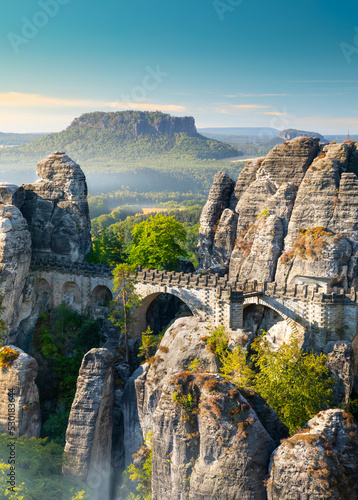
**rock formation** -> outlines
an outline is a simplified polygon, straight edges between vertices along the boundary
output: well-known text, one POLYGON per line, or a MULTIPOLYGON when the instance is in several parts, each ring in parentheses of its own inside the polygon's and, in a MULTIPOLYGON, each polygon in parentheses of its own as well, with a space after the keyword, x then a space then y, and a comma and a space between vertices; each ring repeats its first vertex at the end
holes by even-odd
POLYGON ((2 366, 0 366, 0 433, 5 433, 15 437, 25 435, 29 438, 34 437, 39 438, 41 427, 41 417, 39 401, 39 393, 35 381, 38 370, 37 361, 17 347, 10 345, 0 349, 0 358, 6 353, 2 366))
MULTIPOLYGON (((200 263, 200 267, 205 270, 211 266, 213 254, 219 261, 219 272, 222 267, 220 263, 220 259, 225 258, 225 253, 230 252, 233 244, 232 237, 226 241, 226 237, 222 238, 220 228, 217 241, 217 249, 213 249, 216 232, 220 224, 220 218, 222 217, 224 210, 229 208, 231 196, 233 192, 235 184, 226 173, 220 172, 214 178, 213 186, 210 191, 208 200, 203 209, 200 220, 200 227, 196 252, 198 258, 200 263), (224 246, 224 239, 228 247, 224 246)), ((224 217, 226 221, 230 220, 231 214, 227 210, 224 217)), ((236 228, 236 222, 232 219, 231 223, 236 228)), ((229 229, 230 234, 234 233, 232 226, 229 229)), ((217 262, 210 268, 214 270, 217 262)))
POLYGON ((320 413, 310 420, 304 429, 282 443, 273 454, 270 466, 270 478, 267 485, 268 500, 286 500, 315 498, 319 499, 354 500, 358 499, 358 452, 358 431, 352 416, 339 409, 331 409, 320 413))
POLYGON ((274 281, 284 284, 296 283, 300 277, 326 278, 330 284, 349 288, 358 284, 357 252, 358 248, 357 220, 358 216, 358 155, 357 144, 351 141, 340 144, 319 145, 319 138, 299 137, 276 146, 265 158, 249 162, 239 176, 228 205, 227 192, 231 181, 220 172, 215 179, 211 193, 202 213, 197 250, 199 269, 216 272, 219 264, 222 272, 229 272, 230 281, 243 280, 274 281))
MULTIPOLYGON (((13 334, 18 324, 19 318, 20 307, 22 300, 22 296, 29 270, 31 259, 31 238, 28 228, 27 223, 19 209, 13 205, 4 204, 0 204, 0 265, 1 275, 0 292, 3 298, 3 303, 4 311, 2 315, 8 334, 8 342, 14 340, 13 334)), ((5 188, 2 188, 2 197, 7 199, 5 188)), ((8 190, 9 197, 13 196, 13 189, 8 190)))
POLYGON ((65 455, 69 458, 69 462, 65 465, 64 472, 79 477, 93 487, 94 491, 93 496, 94 500, 109 500, 111 468, 112 431, 113 425, 114 387, 113 367, 114 357, 110 351, 102 348, 92 349, 84 356, 78 377, 76 395, 71 410, 66 436, 65 455))
POLYGON ((207 324, 194 317, 179 318, 165 333, 153 362, 135 381, 139 419, 143 434, 153 430, 153 462, 152 493, 155 500, 180 498, 222 500, 232 500, 236 498, 257 499, 266 498, 264 482, 267 472, 269 456, 278 441, 287 435, 287 429, 278 419, 277 415, 248 390, 253 405, 229 383, 218 376, 218 362, 214 354, 206 348, 207 324), (258 408, 259 413, 255 413, 254 407, 258 408))
POLYGON ((0 184, 0 203, 6 205, 13 205, 20 209, 21 209, 25 198, 25 191, 23 187, 19 187, 13 184, 4 182, 0 184))
POLYGON ((331 376, 336 382, 333 388, 333 398, 332 405, 337 406, 344 404, 348 405, 354 382, 354 355, 352 346, 349 342, 343 341, 330 341, 327 344, 323 351, 323 352, 328 358, 326 365, 328 366, 331 376))
POLYGON ((64 152, 56 152, 39 162, 37 166, 37 174, 41 179, 34 183, 23 185, 26 195, 22 210, 24 216, 27 220, 32 239, 32 252, 34 257, 53 257, 63 261, 74 262, 83 261, 90 249, 90 222, 87 198, 87 186, 84 174, 79 165, 74 162, 64 152))

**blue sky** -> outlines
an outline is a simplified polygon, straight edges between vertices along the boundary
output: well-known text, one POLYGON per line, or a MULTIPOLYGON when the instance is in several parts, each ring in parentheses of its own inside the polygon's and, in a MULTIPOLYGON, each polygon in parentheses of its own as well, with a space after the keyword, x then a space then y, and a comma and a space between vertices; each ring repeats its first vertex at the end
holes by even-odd
POLYGON ((81 113, 95 110, 158 109, 178 116, 193 115, 198 127, 223 126, 271 126, 279 129, 299 128, 327 133, 358 133, 358 1, 303 0, 299 2, 256 0, 124 0, 108 1, 80 0, 14 0, 3 5, 0 21, 0 132, 60 131, 81 113))

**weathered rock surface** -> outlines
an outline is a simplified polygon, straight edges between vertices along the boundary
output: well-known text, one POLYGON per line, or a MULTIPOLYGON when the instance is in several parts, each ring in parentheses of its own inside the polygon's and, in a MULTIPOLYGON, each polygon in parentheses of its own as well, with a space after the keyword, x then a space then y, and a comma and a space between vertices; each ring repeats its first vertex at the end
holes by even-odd
POLYGON ((260 276, 263 281, 272 281, 274 277, 276 268, 276 263, 282 252, 282 248, 284 237, 284 230, 282 220, 274 215, 258 217, 257 221, 247 230, 240 234, 238 238, 234 249, 231 255, 230 272, 230 278, 234 281, 239 276, 241 280, 250 280, 254 276, 260 276))
POLYGON ((7 367, 0 368, 0 433, 5 433, 15 437, 25 435, 29 438, 34 437, 39 438, 41 427, 41 416, 39 400, 39 392, 35 382, 38 371, 37 361, 17 347, 10 345, 0 349, 1 352, 8 348, 19 353, 18 357, 7 367), (13 427, 9 428, 9 416, 11 416, 11 423, 13 427))
POLYGON ((1 283, 1 294, 3 297, 3 305, 5 309, 2 318, 4 319, 8 334, 8 340, 13 341, 13 333, 15 332, 18 322, 20 305, 22 300, 22 296, 30 266, 31 258, 31 238, 26 221, 22 215, 19 209, 12 205, 0 205, 0 261, 1 283))
POLYGON ((212 254, 212 267, 222 268, 226 273, 229 266, 230 258, 235 242, 237 226, 237 214, 229 209, 225 209, 222 214, 218 223, 214 238, 212 254))
POLYGON ((266 402, 266 401, 251 388, 240 389, 240 391, 255 412, 261 423, 270 436, 274 441, 276 446, 279 446, 281 440, 289 437, 289 430, 287 426, 281 422, 277 414, 266 402))
POLYGON ((278 447, 273 454, 270 466, 270 478, 267 485, 268 500, 280 500, 333 499, 340 500, 345 499, 354 500, 358 499, 358 429, 351 416, 339 409, 331 409, 320 413, 310 420, 304 429, 287 440, 278 447))
POLYGON ((32 248, 33 256, 40 257, 52 256, 63 261, 77 262, 83 261, 89 251, 91 242, 90 233, 90 222, 87 198, 87 186, 84 174, 79 165, 70 159, 65 153, 56 152, 39 162, 37 168, 37 173, 41 179, 35 183, 22 185, 26 192, 26 197, 21 210, 28 223, 32 239, 32 248))
POLYGON ((140 392, 136 393, 136 387, 135 383, 138 378, 143 378, 146 374, 149 368, 148 363, 139 367, 128 380, 125 385, 121 404, 121 412, 123 416, 124 437, 123 441, 123 445, 125 461, 125 468, 132 462, 132 455, 137 452, 143 444, 143 437, 138 412, 138 404, 137 399, 140 392))
POLYGON ((139 419, 143 434, 153 430, 153 463, 152 492, 154 500, 183 498, 203 500, 265 499, 266 495, 263 485, 267 472, 269 456, 278 441, 287 435, 287 431, 274 412, 251 393, 250 396, 259 410, 261 417, 257 415, 246 399, 230 384, 217 375, 219 367, 215 355, 207 348, 208 324, 195 317, 179 318, 165 333, 152 364, 143 368, 143 372, 135 381, 139 419))
POLYGON ((64 472, 80 478, 94 488, 94 499, 108 500, 110 488, 112 436, 114 396, 114 385, 113 368, 114 356, 109 350, 101 348, 91 350, 84 356, 77 381, 77 388, 69 419, 66 436, 65 454, 72 462, 64 467, 64 472))
POLYGON ((23 187, 19 187, 15 185, 10 183, 2 182, 0 185, 0 203, 6 205, 13 205, 20 209, 22 207, 25 197, 25 191, 23 187))
POLYGON ((234 190, 235 183, 228 175, 223 172, 218 172, 214 179, 213 185, 210 191, 208 200, 203 209, 200 220, 200 224, 196 254, 200 263, 199 267, 205 270, 211 265, 211 257, 215 234, 217 227, 223 211, 227 208, 229 208, 231 196, 234 190))
POLYGON ((270 453, 276 446, 245 399, 233 386, 216 375, 205 373, 190 374, 181 371, 173 379, 173 385, 163 393, 154 416, 153 451, 153 469, 152 484, 154 500, 186 498, 198 500, 233 500, 238 498, 246 500, 258 500, 267 498, 264 485, 270 453), (173 400, 174 390, 185 395, 193 393, 194 409, 189 409, 184 405, 173 400))
POLYGON ((204 208, 197 250, 199 269, 224 273, 228 271, 231 281, 255 280, 260 281, 276 281, 281 284, 297 283, 297 277, 327 278, 330 285, 347 288, 358 285, 358 156, 357 143, 350 141, 339 144, 320 145, 317 137, 298 137, 276 146, 266 157, 249 162, 242 171, 232 193, 229 205, 219 203, 227 193, 228 179, 222 185, 223 175, 215 181, 207 204, 204 208), (319 242, 314 241, 320 229, 327 235, 318 235, 319 242), (306 231, 307 241, 303 241, 302 236, 306 231))
POLYGON ((333 400, 332 405, 337 406, 341 405, 343 403, 348 405, 354 382, 354 355, 352 346, 348 341, 327 342, 326 346, 322 352, 327 356, 327 362, 326 364, 330 371, 330 374, 336 382, 333 388, 333 400))

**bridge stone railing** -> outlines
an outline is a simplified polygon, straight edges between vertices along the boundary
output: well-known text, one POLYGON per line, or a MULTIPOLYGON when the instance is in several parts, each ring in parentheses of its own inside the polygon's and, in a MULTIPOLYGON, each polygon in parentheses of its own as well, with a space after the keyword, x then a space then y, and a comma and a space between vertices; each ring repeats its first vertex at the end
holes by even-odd
MULTIPOLYGON (((228 276, 220 277, 216 275, 161 271, 155 270, 138 270, 136 276, 138 292, 144 297, 148 297, 146 308, 155 294, 170 293, 179 297, 197 314, 216 325, 224 324, 227 328, 234 329, 243 327, 243 308, 250 304, 259 304, 273 309, 284 318, 288 319, 308 331, 311 330, 317 344, 324 345, 330 340, 340 338, 349 340, 355 336, 358 329, 358 297, 357 290, 353 288, 347 290, 337 287, 321 286, 317 284, 307 284, 283 285, 273 282, 244 281, 229 282, 228 276)), ((113 289, 112 266, 87 263, 68 263, 46 258, 32 260, 31 271, 48 280, 53 293, 54 306, 62 302, 61 291, 65 281, 75 281, 80 289, 79 303, 83 309, 91 302, 91 294, 96 286, 101 285, 113 289)))

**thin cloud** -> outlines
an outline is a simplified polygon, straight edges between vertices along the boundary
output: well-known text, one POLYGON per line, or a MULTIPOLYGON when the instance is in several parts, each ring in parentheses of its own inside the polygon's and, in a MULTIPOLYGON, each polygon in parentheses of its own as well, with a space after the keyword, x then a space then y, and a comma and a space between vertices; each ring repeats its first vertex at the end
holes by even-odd
POLYGON ((223 97, 231 98, 246 97, 283 97, 291 95, 289 94, 285 94, 271 93, 253 94, 255 93, 248 94, 242 93, 238 93, 240 94, 234 94, 224 95, 223 97))
POLYGON ((291 81, 286 82, 288 83, 335 83, 358 83, 358 80, 295 80, 291 81))
POLYGON ((248 104, 242 104, 240 105, 230 105, 231 107, 241 109, 253 109, 268 108, 269 106, 258 105, 248 104))
POLYGON ((261 114, 276 116, 287 116, 287 113, 283 112, 277 112, 274 111, 270 112, 264 112, 261 114))
POLYGON ((127 108, 138 110, 157 111, 155 110, 180 112, 187 109, 183 106, 172 104, 157 104, 133 102, 115 102, 102 100, 80 99, 73 99, 54 97, 37 94, 31 94, 12 92, 7 93, 0 93, 0 106, 7 107, 46 107, 89 108, 93 109, 102 108, 111 108, 116 109, 127 108))

